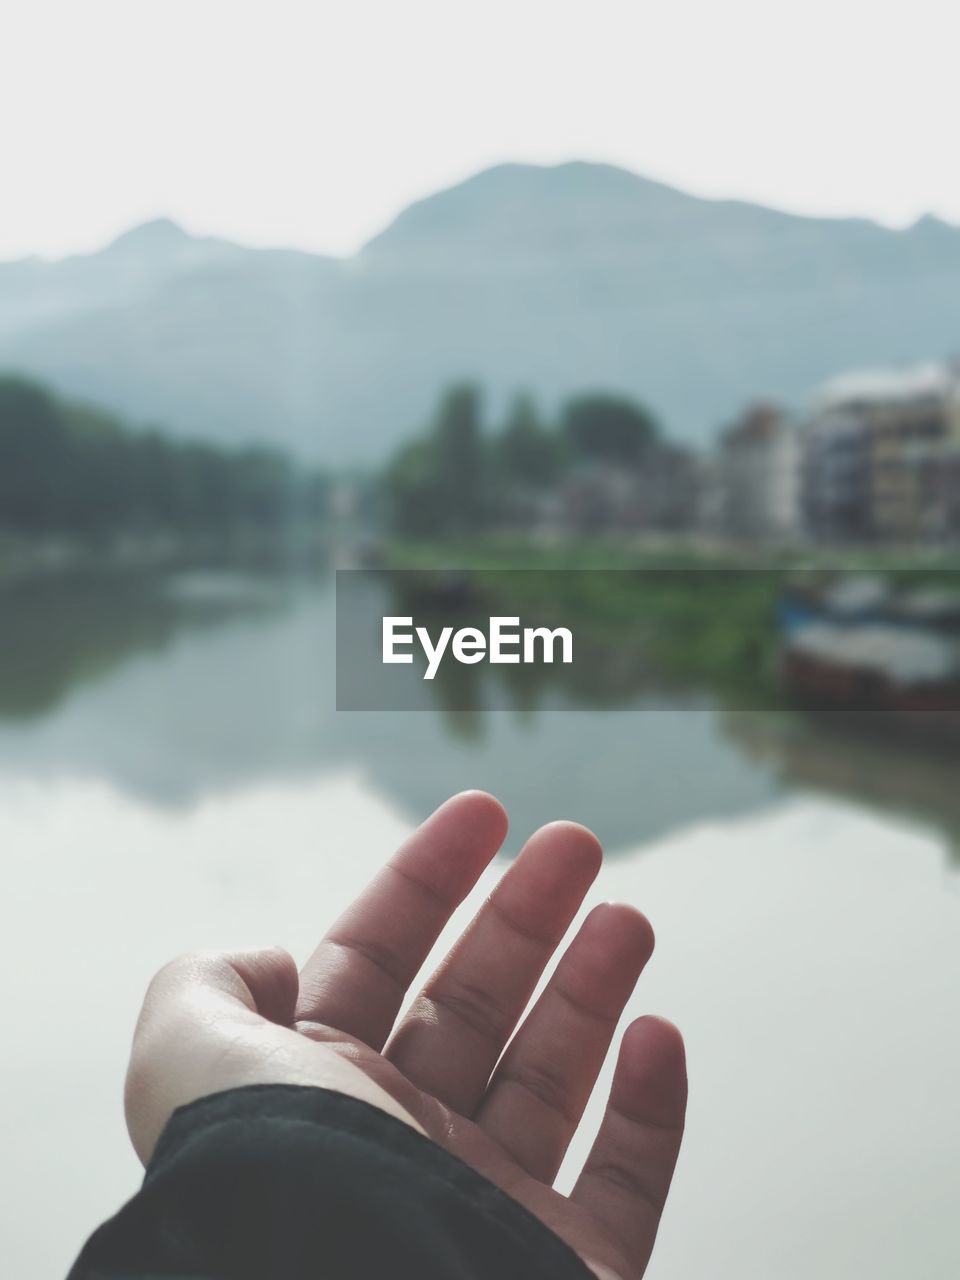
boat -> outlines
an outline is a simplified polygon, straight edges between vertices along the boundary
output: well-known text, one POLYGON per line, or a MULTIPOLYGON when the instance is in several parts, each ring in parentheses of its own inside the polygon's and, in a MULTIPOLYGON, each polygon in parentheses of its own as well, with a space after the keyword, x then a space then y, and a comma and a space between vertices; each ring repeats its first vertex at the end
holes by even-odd
POLYGON ((812 713, 878 713, 884 717, 884 726, 927 737, 960 741, 960 639, 917 627, 907 628, 880 622, 859 623, 814 622, 785 636, 781 648, 781 677, 788 693, 799 706, 812 713))

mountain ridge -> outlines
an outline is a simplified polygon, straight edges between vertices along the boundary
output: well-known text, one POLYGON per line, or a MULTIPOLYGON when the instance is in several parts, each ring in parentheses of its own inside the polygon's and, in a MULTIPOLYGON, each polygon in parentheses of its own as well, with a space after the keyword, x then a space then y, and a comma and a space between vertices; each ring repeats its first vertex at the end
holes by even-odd
POLYGON ((890 236, 907 235, 919 229, 931 229, 960 233, 960 226, 929 211, 919 214, 913 222, 900 227, 890 227, 865 215, 820 215, 800 213, 762 202, 749 201, 738 197, 697 195, 670 184, 606 162, 573 160, 552 164, 540 164, 512 161, 496 164, 411 202, 351 254, 326 254, 297 245, 258 246, 218 235, 190 232, 174 218, 163 214, 133 224, 96 249, 54 257, 32 254, 0 260, 0 268, 29 263, 42 263, 53 266, 76 260, 96 257, 118 246, 158 231, 173 239, 222 244, 253 254, 289 253, 325 261, 347 263, 357 258, 415 211, 453 194, 475 188, 480 181, 499 174, 557 174, 572 170, 588 172, 592 175, 608 173, 622 177, 646 189, 668 193, 684 201, 716 209, 728 208, 749 210, 796 222, 834 226, 850 225, 874 228, 890 236))
POLYGON ((818 382, 855 365, 897 363, 949 354, 960 345, 960 229, 929 214, 898 230, 859 218, 813 218, 736 200, 708 200, 613 166, 576 161, 554 166, 498 164, 406 207, 354 255, 336 259, 294 249, 251 248, 212 236, 195 236, 170 219, 153 219, 129 230, 95 253, 48 262, 31 258, 0 264, 0 365, 44 378, 65 393, 96 400, 125 416, 224 441, 263 438, 330 461, 375 461, 423 422, 444 383, 470 376, 489 388, 495 409, 513 392, 526 387, 550 405, 585 385, 603 386, 646 402, 679 440, 702 441, 748 398, 766 394, 799 405, 818 382))

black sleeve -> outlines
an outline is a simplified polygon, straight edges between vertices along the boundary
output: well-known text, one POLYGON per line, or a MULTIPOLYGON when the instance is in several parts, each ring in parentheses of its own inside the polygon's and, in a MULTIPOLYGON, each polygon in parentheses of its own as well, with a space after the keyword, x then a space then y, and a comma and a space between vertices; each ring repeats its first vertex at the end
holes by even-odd
POLYGON ((358 1100, 328 1090, 290 1086, 256 1086, 209 1096, 175 1112, 161 1137, 139 1193, 91 1237, 71 1271, 69 1280, 356 1280, 488 1280, 588 1280, 591 1274, 574 1252, 527 1211, 483 1177, 402 1122, 358 1100))

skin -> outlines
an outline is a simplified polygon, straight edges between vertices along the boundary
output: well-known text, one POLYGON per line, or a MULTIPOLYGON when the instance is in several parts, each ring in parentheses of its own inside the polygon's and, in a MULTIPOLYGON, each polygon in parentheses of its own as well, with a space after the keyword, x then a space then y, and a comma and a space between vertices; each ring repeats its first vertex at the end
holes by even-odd
POLYGON ((569 1198, 551 1187, 607 1053, 621 1013, 653 949, 653 933, 645 917, 627 905, 603 903, 589 914, 526 1018, 517 1026, 541 974, 556 951, 601 865, 600 844, 586 828, 563 821, 536 831, 432 977, 400 1016, 410 986, 454 908, 466 897, 505 839, 508 818, 497 801, 482 792, 466 792, 447 801, 417 830, 326 934, 301 972, 282 948, 187 955, 163 968, 149 987, 136 1032, 127 1080, 126 1112, 133 1145, 145 1163, 175 1108, 211 1093, 250 1084, 285 1083, 330 1088, 360 1098, 419 1130, 500 1186, 566 1241, 601 1280, 637 1280, 646 1269, 680 1146, 687 1098, 683 1040, 671 1023, 647 1016, 629 1024, 621 1040, 611 1092, 597 1138, 569 1198))

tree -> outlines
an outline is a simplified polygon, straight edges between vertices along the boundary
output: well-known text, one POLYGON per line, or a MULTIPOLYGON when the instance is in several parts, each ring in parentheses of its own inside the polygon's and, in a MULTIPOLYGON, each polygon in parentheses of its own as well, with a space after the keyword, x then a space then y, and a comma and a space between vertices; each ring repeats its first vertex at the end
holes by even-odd
POLYGON ((499 472, 507 484, 539 489, 548 488, 557 478, 561 465, 561 448, 557 436, 545 428, 529 395, 521 393, 514 400, 502 432, 497 442, 499 472))
POLYGON ((324 512, 327 495, 321 474, 299 472, 283 454, 264 448, 225 449, 196 442, 173 441, 157 431, 135 432, 97 409, 62 402, 25 379, 0 377, 0 527, 27 533, 67 533, 98 537, 119 533, 158 530, 221 535, 246 527, 287 532, 296 518, 316 522, 324 512))
POLYGON ((69 478, 69 457, 67 429, 54 399, 41 389, 20 378, 0 379, 0 524, 23 531, 44 531, 62 528, 65 523, 69 478))
POLYGON ((583 459, 599 460, 630 467, 640 466, 649 450, 660 438, 659 429, 652 415, 645 409, 623 398, 601 394, 591 394, 574 399, 567 404, 563 417, 563 429, 574 455, 583 459))
POLYGON ((480 429, 479 392, 469 384, 451 387, 444 395, 429 431, 400 450, 386 472, 384 486, 393 526, 398 533, 413 538, 476 533, 483 525, 488 509, 488 453, 480 429))
POLYGON ((446 529, 453 533, 475 532, 483 522, 486 494, 486 460, 480 425, 480 395, 476 388, 468 384, 461 384, 451 388, 443 397, 434 429, 436 444, 437 476, 446 529))
POLYGON ((414 441, 401 449, 386 472, 384 484, 391 526, 402 536, 415 538, 436 536, 446 532, 445 521, 446 510, 438 478, 434 442, 430 437, 414 441))

